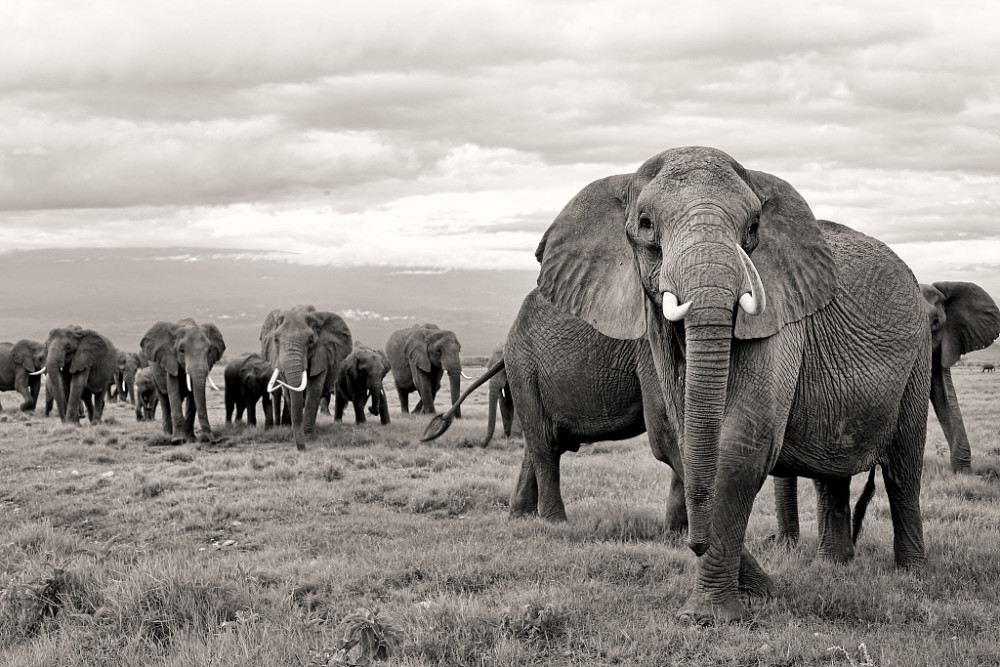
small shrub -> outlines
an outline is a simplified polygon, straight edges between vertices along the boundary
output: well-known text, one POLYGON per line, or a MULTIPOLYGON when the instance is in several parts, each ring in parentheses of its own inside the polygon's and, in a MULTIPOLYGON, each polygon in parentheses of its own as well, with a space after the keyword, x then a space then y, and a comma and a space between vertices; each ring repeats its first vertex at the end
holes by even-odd
POLYGON ((163 460, 167 462, 180 462, 189 463, 194 460, 194 456, 186 452, 178 451, 165 456, 163 460))
POLYGON ((501 624, 501 630, 508 635, 521 639, 532 640, 542 639, 548 641, 562 633, 568 614, 552 603, 548 603, 542 606, 532 602, 523 606, 517 614, 506 613, 501 624))
POLYGON ((386 660, 398 649, 402 642, 402 631, 389 620, 379 616, 379 612, 362 608, 342 620, 340 628, 341 633, 336 652, 329 663, 333 665, 358 666, 386 660))
POLYGON ((327 482, 331 482, 339 480, 343 478, 343 474, 339 467, 329 464, 322 474, 322 478, 327 482))

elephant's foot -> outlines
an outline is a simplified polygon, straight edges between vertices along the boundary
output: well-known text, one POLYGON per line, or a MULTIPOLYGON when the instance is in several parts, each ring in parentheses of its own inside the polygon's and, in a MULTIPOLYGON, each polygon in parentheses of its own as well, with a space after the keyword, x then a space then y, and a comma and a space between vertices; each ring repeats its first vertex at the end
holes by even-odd
POLYGON ((199 436, 198 441, 204 443, 215 445, 220 443, 223 440, 213 432, 209 431, 209 432, 202 431, 199 436))
POLYGON ((564 508, 560 507, 559 508, 555 508, 545 511, 539 511, 539 515, 544 521, 555 523, 563 523, 568 521, 566 513, 564 508))
POLYGON ((773 584, 771 578, 761 567, 748 551, 744 549, 741 554, 740 567, 738 578, 738 587, 741 594, 746 597, 749 603, 755 597, 766 601, 773 596, 773 584))
POLYGON ((720 601, 712 601, 704 594, 694 593, 677 614, 678 621, 684 624, 704 626, 719 623, 728 623, 744 621, 750 619, 750 612, 737 597, 728 597, 720 601))
POLYGON ((778 532, 780 533, 769 534, 764 540, 765 543, 788 548, 793 548, 798 545, 799 537, 799 533, 792 534, 784 533, 778 532))
POLYGON ((528 498, 515 495, 510 502, 509 516, 512 518, 519 518, 534 517, 538 515, 537 498, 528 498))

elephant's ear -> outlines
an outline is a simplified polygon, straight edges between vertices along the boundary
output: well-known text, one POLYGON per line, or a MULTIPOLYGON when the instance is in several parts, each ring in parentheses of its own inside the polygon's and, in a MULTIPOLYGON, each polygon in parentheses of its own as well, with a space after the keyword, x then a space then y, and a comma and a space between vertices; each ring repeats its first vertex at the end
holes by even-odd
POLYGON ((11 358, 16 365, 21 367, 30 373, 38 370, 35 366, 35 357, 33 347, 30 341, 25 339, 17 342, 13 347, 11 353, 11 358))
POLYGON ((949 367, 955 364, 963 354, 988 347, 1000 336, 1000 310, 995 302, 985 290, 977 284, 968 282, 936 282, 932 285, 945 296, 943 307, 946 314, 941 345, 942 366, 949 367))
POLYGON ((179 325, 163 321, 160 321, 153 325, 140 342, 140 346, 146 359, 157 364, 172 376, 178 376, 179 366, 173 347, 173 334, 179 325))
POLYGON ((741 339, 765 338, 773 335, 786 325, 803 319, 828 305, 836 294, 838 278, 833 255, 810 208, 802 196, 787 182, 765 172, 747 171, 741 174, 761 202, 761 213, 758 229, 758 245, 751 251, 751 258, 760 276, 766 295, 766 306, 762 313, 752 317, 739 309, 736 319, 734 335, 741 339))
POLYGON ((407 359, 420 370, 425 373, 430 373, 432 369, 431 360, 428 351, 428 338, 429 332, 424 329, 418 329, 410 333, 406 340, 405 350, 407 359))
POLYGON ((264 358, 270 361, 274 361, 277 356, 276 346, 274 345, 273 332, 280 324, 282 311, 279 309, 274 309, 266 317, 262 326, 260 334, 261 348, 261 353, 264 358))
POLYGON ((109 353, 109 342, 96 332, 91 330, 84 330, 79 333, 79 340, 76 352, 70 365, 70 373, 80 373, 96 364, 109 353))
POLYGON ((200 328, 206 336, 209 342, 208 357, 208 363, 210 368, 216 364, 224 353, 226 348, 224 340, 221 332, 216 325, 209 323, 200 325, 200 328))
POLYGON ((598 180, 586 186, 561 211, 545 233, 534 254, 541 265, 537 284, 542 295, 559 308, 583 319, 605 335, 621 339, 638 339, 646 332, 644 293, 634 255, 625 233, 626 209, 633 192, 633 175, 617 175, 598 180))
POLYGON ((384 350, 379 349, 377 352, 382 362, 383 366, 383 378, 391 369, 391 364, 388 356, 384 350))
POLYGON ((310 358, 310 376, 317 375, 333 366, 338 366, 345 359, 352 349, 353 345, 352 335, 346 322, 338 315, 330 312, 320 311, 312 311, 307 316, 307 320, 312 325, 317 337, 317 341, 310 358))

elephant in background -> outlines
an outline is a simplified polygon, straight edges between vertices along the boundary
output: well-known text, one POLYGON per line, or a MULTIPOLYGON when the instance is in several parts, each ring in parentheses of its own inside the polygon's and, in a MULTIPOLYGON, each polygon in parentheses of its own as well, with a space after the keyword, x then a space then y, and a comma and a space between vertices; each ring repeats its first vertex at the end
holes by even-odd
POLYGON ((20 411, 31 411, 35 409, 41 389, 42 376, 45 372, 46 349, 43 343, 26 339, 22 339, 14 343, 4 342, 0 344, 0 391, 16 390, 24 399, 19 407, 20 411))
POLYGON ((387 424, 391 421, 383 385, 384 378, 391 368, 389 359, 384 351, 359 344, 355 344, 354 348, 343 363, 335 389, 335 406, 334 417, 336 421, 342 421, 344 409, 348 403, 352 403, 354 408, 356 423, 366 423, 364 406, 367 398, 371 397, 371 415, 380 417, 381 424, 387 424))
MULTIPOLYGON (((932 284, 919 284, 923 295, 922 310, 930 323, 932 342, 930 401, 949 445, 951 468, 956 473, 971 473, 971 449, 951 375, 951 368, 963 354, 986 348, 1000 336, 1000 308, 983 288, 972 282, 936 282, 932 284)), ((793 477, 775 479, 775 499, 778 522, 778 539, 790 543, 796 543, 800 536, 798 512, 797 479, 793 477)), ((842 562, 849 560, 854 556, 853 545, 861 528, 865 507, 874 489, 874 478, 870 479, 856 505, 850 543, 845 535, 831 535, 820 525, 820 553, 842 562)), ((827 514, 824 495, 817 489, 820 516, 827 514)))
POLYGON ((82 400, 91 423, 96 424, 101 421, 108 386, 112 384, 117 367, 117 350, 109 339, 95 331, 72 325, 51 330, 45 345, 47 378, 46 391, 53 396, 63 423, 78 424, 79 408, 82 400))
POLYGON ((352 349, 353 341, 350 329, 340 316, 330 312, 318 311, 312 306, 300 305, 288 310, 277 309, 268 314, 262 327, 260 337, 263 357, 275 368, 268 386, 273 398, 274 422, 281 423, 281 401, 283 390, 287 392, 287 405, 294 439, 298 450, 305 450, 305 437, 314 431, 321 396, 332 392, 337 380, 340 365, 352 349))
MULTIPOLYGON (((501 416, 504 437, 510 437, 514 423, 514 405, 505 365, 494 375, 489 380, 489 393, 487 433, 480 446, 487 447, 492 438, 496 424, 496 416, 498 405, 501 416)), ((501 342, 494 347, 489 357, 487 367, 492 368, 497 364, 504 361, 504 348, 505 344, 501 342)))
MULTIPOLYGON (((428 323, 396 331, 389 336, 385 349, 390 361, 393 376, 403 414, 409 413, 408 402, 409 393, 418 391, 419 401, 412 413, 435 414, 434 400, 440 387, 444 372, 448 373, 452 403, 458 403, 461 388, 462 366, 460 358, 461 345, 453 332, 428 323)), ((461 411, 457 410, 454 417, 461 418, 461 411)))
POLYGON ((746 618, 748 611, 737 593, 747 574, 741 557, 751 506, 768 474, 817 478, 829 498, 827 522, 849 537, 849 477, 881 465, 893 519, 895 561, 899 567, 917 567, 925 560, 919 497, 931 372, 931 338, 920 289, 909 268, 885 244, 842 225, 816 220, 804 199, 789 184, 769 174, 747 170, 726 153, 709 147, 669 149, 646 161, 635 173, 608 177, 589 184, 569 202, 546 232, 536 252, 542 264, 538 281, 540 292, 558 307, 578 316, 606 335, 625 339, 648 338, 670 423, 677 423, 682 450, 689 546, 699 558, 695 587, 677 617, 692 622, 746 618))
POLYGON ((265 423, 264 428, 269 429, 274 425, 271 395, 267 388, 274 369, 260 354, 250 353, 236 358, 229 362, 224 371, 225 389, 226 423, 232 423, 232 417, 235 408, 236 421, 241 421, 245 410, 247 422, 250 426, 256 426, 256 405, 258 400, 262 401, 265 423))
POLYGON ((138 370, 135 377, 134 390, 136 421, 154 421, 155 413, 159 400, 151 369, 147 366, 138 370))
POLYGON ((995 365, 991 363, 983 363, 981 372, 995 372, 995 365))
POLYGON ((199 324, 188 317, 175 323, 160 321, 153 325, 142 338, 140 346, 148 363, 162 409, 164 434, 169 435, 174 444, 195 440, 194 423, 197 414, 202 440, 212 442, 216 441, 208 418, 206 392, 206 385, 211 382, 209 374, 213 366, 222 356, 226 348, 222 333, 213 323, 199 324))
POLYGON ((118 361, 118 370, 115 385, 118 398, 123 401, 127 401, 134 406, 135 402, 134 387, 136 374, 141 366, 141 362, 138 354, 134 353, 119 352, 118 361))

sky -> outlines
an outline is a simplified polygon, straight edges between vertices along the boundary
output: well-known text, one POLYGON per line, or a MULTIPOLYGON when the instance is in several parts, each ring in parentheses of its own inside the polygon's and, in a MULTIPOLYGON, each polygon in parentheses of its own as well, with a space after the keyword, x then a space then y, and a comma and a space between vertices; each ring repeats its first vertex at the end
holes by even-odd
POLYGON ((704 145, 723 149, 748 168, 771 172, 794 184, 819 216, 849 225, 888 242, 923 281, 972 280, 1000 296, 1000 7, 994 2, 726 2, 471 0, 344 1, 340 0, 3 0, 0 17, 0 250, 64 247, 190 247, 251 249, 295 253, 296 261, 337 265, 391 265, 438 268, 537 268, 532 254, 542 233, 566 202, 592 179, 633 171, 650 156, 673 146, 704 145))

